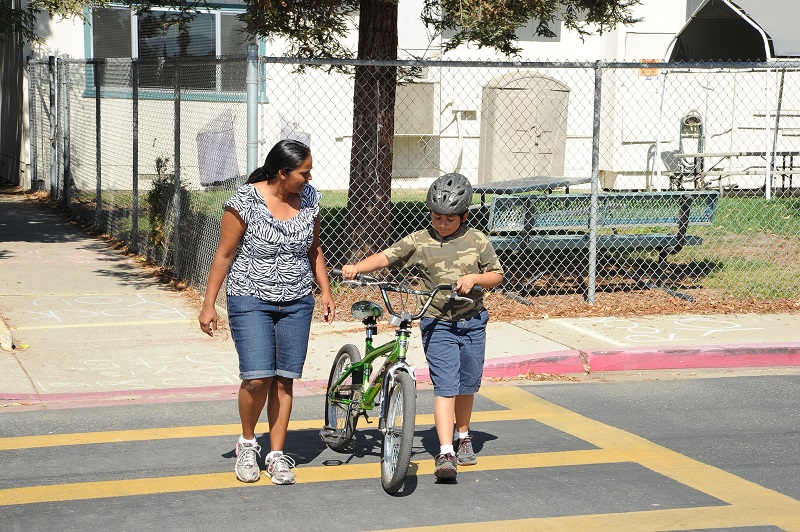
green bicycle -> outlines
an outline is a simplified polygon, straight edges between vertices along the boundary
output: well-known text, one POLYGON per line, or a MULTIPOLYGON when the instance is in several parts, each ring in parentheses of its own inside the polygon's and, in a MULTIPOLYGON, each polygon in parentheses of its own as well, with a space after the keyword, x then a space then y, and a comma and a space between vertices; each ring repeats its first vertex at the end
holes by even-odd
MULTIPOLYGON (((367 413, 380 405, 379 431, 382 435, 381 478, 384 491, 394 494, 403 486, 410 460, 415 427, 416 401, 416 379, 413 367, 406 362, 412 323, 423 315, 439 292, 449 291, 451 299, 472 301, 456 293, 454 285, 440 285, 429 291, 416 289, 406 283, 386 282, 362 274, 352 281, 345 280, 341 283, 377 287, 381 293, 384 305, 390 315, 389 323, 396 328, 394 339, 380 346, 373 346, 373 337, 377 332, 377 323, 383 312, 379 304, 367 300, 357 301, 351 308, 352 315, 365 325, 365 337, 364 359, 355 345, 347 344, 341 347, 333 362, 326 392, 325 425, 319 433, 330 449, 341 453, 353 438, 358 419, 362 415, 369 421, 367 413), (413 314, 406 309, 407 296, 418 296, 421 304, 418 311, 413 314), (401 293, 401 310, 395 310, 389 298, 389 292, 401 293), (373 364, 381 357, 385 358, 378 371, 373 372, 373 364)), ((333 270, 330 274, 341 276, 341 270, 333 270)))

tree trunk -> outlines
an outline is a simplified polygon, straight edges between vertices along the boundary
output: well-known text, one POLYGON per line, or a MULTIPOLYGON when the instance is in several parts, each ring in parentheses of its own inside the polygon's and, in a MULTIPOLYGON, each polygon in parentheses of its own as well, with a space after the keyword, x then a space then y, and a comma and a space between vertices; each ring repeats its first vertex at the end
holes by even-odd
MULTIPOLYGON (((355 262, 384 248, 391 243, 391 175, 393 155, 394 113, 396 89, 396 68, 383 66, 357 66, 355 73, 353 127, 348 204, 348 235, 350 239, 348 258, 350 262, 355 262)), ((398 25, 397 0, 362 0, 360 10, 358 59, 397 59, 398 25)))

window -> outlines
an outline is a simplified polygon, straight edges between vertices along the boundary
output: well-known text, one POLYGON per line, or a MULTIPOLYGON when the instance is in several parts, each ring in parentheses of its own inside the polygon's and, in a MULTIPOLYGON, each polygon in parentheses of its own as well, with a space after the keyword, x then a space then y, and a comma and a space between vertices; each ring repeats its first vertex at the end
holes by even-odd
MULTIPOLYGON (((176 72, 171 59, 184 58, 198 61, 189 68, 181 68, 180 73, 181 87, 196 90, 245 92, 246 62, 219 62, 214 59, 219 56, 234 55, 245 56, 248 45, 255 43, 255 39, 242 32, 244 25, 236 17, 237 11, 213 11, 196 14, 192 21, 178 25, 165 25, 162 19, 164 11, 155 11, 136 16, 128 8, 93 8, 92 13, 91 28, 93 58, 139 58, 139 85, 143 88, 173 88, 176 72)), ((128 63, 116 65, 111 61, 99 70, 100 86, 131 87, 131 73, 128 63)))

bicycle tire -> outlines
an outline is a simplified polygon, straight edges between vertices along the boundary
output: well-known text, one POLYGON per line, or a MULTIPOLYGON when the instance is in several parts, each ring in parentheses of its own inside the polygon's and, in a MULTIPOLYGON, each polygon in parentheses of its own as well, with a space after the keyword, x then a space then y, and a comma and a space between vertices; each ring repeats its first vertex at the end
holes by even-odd
MULTIPOLYGON (((351 365, 361 361, 361 355, 357 347, 351 344, 345 344, 338 352, 333 362, 326 390, 325 425, 334 429, 334 436, 326 438, 326 443, 329 448, 337 452, 343 451, 351 441, 356 427, 359 409, 348 408, 338 403, 331 402, 330 397, 331 388, 351 365)), ((352 397, 356 386, 360 386, 363 381, 363 371, 353 371, 339 386, 341 397, 352 397)))
POLYGON ((395 383, 387 394, 386 415, 385 425, 386 429, 383 440, 383 449, 381 463, 382 484, 384 491, 390 494, 396 493, 403 485, 408 469, 412 450, 415 427, 416 399, 415 381, 408 373, 399 370, 395 377, 395 383))

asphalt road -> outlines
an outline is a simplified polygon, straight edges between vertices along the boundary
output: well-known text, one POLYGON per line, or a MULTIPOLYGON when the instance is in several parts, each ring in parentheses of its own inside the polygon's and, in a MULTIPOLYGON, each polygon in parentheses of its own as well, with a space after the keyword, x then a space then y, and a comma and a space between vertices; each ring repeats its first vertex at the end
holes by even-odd
POLYGON ((327 449, 318 436, 324 402, 320 396, 297 397, 286 450, 298 461, 296 486, 274 486, 264 477, 252 486, 237 482, 233 474, 233 444, 239 427, 234 401, 203 401, 41 411, 0 413, 0 530, 9 531, 129 530, 133 531, 262 529, 343 531, 421 527, 495 528, 499 530, 573 529, 660 530, 697 529, 800 530, 800 371, 769 370, 703 373, 653 372, 571 383, 516 382, 484 386, 477 400, 472 431, 479 456, 478 466, 462 467, 456 484, 435 484, 431 454, 437 450, 432 423, 432 392, 419 390, 413 471, 400 495, 388 496, 380 489, 378 432, 362 421, 351 453, 338 454, 327 449))

